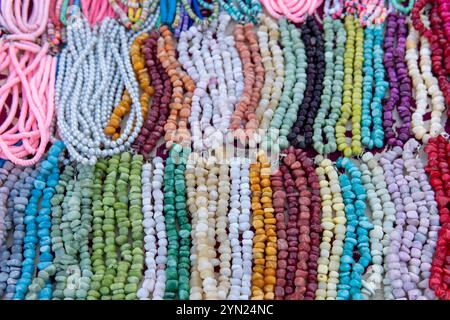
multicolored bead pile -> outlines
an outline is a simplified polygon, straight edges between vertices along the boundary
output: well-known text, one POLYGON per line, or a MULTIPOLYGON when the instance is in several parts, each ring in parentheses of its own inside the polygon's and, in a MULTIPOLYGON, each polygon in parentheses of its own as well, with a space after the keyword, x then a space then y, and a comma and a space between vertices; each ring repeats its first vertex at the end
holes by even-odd
POLYGON ((450 300, 450 127, 446 120, 450 112, 450 1, 311 0, 233 0, 96 0, 5 0, 0 4, 0 300, 19 300, 450 300))

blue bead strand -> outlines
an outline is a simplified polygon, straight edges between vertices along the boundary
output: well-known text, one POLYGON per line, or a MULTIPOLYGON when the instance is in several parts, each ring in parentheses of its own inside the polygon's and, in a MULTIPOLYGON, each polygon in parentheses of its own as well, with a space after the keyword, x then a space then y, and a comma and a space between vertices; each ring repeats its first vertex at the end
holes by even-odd
POLYGON ((343 253, 340 260, 338 292, 337 293, 337 300, 363 300, 364 298, 361 292, 362 282, 362 277, 365 270, 371 262, 371 258, 369 238, 369 231, 373 229, 373 225, 365 214, 366 206, 365 202, 367 197, 366 191, 361 181, 361 171, 347 158, 340 158, 336 161, 337 168, 342 168, 346 171, 339 176, 339 180, 343 197, 347 222, 346 236, 344 242, 343 253), (359 259, 356 260, 354 254, 355 249, 359 254, 359 259))
POLYGON ((17 282, 14 300, 35 299, 48 300, 52 298, 52 286, 50 278, 56 271, 53 261, 53 257, 51 251, 51 238, 50 234, 51 222, 51 199, 55 193, 55 187, 59 180, 59 176, 58 157, 65 148, 64 143, 60 141, 56 141, 50 149, 46 160, 41 162, 38 174, 34 182, 34 187, 31 192, 31 197, 26 207, 24 221, 26 228, 26 232, 24 240, 24 260, 22 263, 22 270, 20 279, 17 282), (35 270, 36 250, 39 241, 39 261, 37 265, 38 272, 36 277, 34 277, 35 270))
POLYGON ((384 53, 382 48, 383 42, 383 24, 365 28, 364 45, 364 62, 363 69, 364 73, 363 86, 362 113, 361 133, 362 139, 362 143, 366 148, 370 150, 374 148, 381 148, 384 143, 384 132, 382 122, 383 109, 382 102, 388 88, 388 83, 385 79, 385 71, 383 63, 383 57, 384 53))

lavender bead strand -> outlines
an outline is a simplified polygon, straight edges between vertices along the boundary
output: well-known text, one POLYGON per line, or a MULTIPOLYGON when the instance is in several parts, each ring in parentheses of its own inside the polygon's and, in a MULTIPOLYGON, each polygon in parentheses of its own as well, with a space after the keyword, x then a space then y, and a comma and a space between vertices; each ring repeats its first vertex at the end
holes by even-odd
POLYGON ((410 129, 411 123, 411 109, 414 103, 412 96, 412 84, 408 74, 408 70, 405 61, 407 27, 404 16, 392 13, 387 17, 386 26, 386 32, 384 44, 385 54, 383 60, 386 69, 389 82, 390 91, 389 96, 383 107, 383 125, 388 145, 402 147, 407 140, 411 137, 410 129), (397 129, 397 135, 394 129, 395 120, 394 117, 394 111, 396 107, 402 123, 397 129))

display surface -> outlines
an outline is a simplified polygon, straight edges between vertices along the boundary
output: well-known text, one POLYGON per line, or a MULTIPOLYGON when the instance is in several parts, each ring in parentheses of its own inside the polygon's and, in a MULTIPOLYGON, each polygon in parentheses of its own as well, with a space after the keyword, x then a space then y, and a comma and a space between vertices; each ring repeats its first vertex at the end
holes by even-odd
POLYGON ((105 0, 0 0, 0 300, 450 300, 450 127, 446 118, 450 113, 450 0, 441 0, 105 0))

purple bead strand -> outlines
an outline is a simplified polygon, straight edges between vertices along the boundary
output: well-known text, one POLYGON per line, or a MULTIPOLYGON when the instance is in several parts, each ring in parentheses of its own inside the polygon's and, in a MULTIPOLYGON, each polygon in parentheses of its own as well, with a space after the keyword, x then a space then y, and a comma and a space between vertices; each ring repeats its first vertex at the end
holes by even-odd
POLYGON ((415 103, 412 97, 412 84, 410 79, 405 61, 406 42, 407 28, 404 16, 392 13, 387 17, 386 26, 386 32, 384 44, 385 54, 383 60, 387 73, 390 89, 389 97, 383 107, 383 125, 388 145, 402 147, 407 140, 411 137, 410 129, 411 123, 411 108, 413 108, 415 103), (397 129, 397 135, 394 129, 395 120, 394 115, 395 108, 401 120, 401 124, 397 129))

